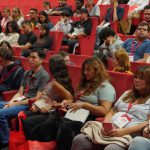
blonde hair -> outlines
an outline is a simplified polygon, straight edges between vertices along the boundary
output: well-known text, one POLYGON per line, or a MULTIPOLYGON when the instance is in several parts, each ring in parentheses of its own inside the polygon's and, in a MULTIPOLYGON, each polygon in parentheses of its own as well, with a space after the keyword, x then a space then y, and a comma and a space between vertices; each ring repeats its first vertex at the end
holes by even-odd
POLYGON ((20 17, 24 16, 22 15, 22 11, 19 9, 21 8, 15 7, 12 9, 15 10, 18 12, 18 16, 17 17, 13 16, 12 15, 12 20, 17 21, 21 18, 20 17))
POLYGON ((114 56, 118 61, 118 66, 113 69, 114 71, 119 72, 126 72, 130 71, 130 63, 129 59, 128 54, 124 49, 121 48, 119 49, 114 52, 114 56))

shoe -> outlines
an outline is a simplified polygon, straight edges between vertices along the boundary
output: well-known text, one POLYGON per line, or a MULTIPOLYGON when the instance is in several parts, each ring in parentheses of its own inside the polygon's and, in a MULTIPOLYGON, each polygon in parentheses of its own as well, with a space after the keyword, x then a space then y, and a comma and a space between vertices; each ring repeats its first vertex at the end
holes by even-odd
POLYGON ((3 144, 5 143, 0 143, 0 150, 4 150, 3 149, 8 147, 8 143, 3 144))

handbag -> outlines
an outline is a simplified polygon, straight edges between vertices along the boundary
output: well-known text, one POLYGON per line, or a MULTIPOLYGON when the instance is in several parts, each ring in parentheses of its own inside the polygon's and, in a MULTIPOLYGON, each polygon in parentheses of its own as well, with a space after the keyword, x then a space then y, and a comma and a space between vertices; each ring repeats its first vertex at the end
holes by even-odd
POLYGON ((22 110, 18 115, 19 127, 19 131, 10 131, 9 146, 9 150, 29 150, 28 141, 27 143, 25 135, 24 133, 22 124, 21 120, 26 118, 26 116, 24 112, 22 110))

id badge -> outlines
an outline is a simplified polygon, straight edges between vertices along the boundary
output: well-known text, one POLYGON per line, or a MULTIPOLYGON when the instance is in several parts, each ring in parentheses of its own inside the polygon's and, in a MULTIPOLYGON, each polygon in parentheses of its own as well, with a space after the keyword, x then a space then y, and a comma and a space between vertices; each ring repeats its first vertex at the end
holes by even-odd
POLYGON ((25 98, 25 96, 21 96, 19 97, 18 97, 14 100, 19 101, 26 99, 25 98))
POLYGON ((132 62, 134 61, 134 56, 133 55, 129 55, 129 61, 132 62))
POLYGON ((122 128, 128 124, 131 120, 132 119, 128 116, 124 115, 120 117, 114 121, 115 125, 120 128, 122 128))

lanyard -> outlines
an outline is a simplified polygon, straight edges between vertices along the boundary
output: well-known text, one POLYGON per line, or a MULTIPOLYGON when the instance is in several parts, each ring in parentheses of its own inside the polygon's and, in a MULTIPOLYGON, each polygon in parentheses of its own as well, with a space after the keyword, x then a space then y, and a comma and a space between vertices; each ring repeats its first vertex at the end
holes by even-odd
POLYGON ((138 43, 137 46, 134 46, 134 40, 133 38, 132 42, 130 55, 132 56, 136 50, 137 49, 142 45, 143 41, 138 43))
POLYGON ((129 111, 132 107, 133 106, 132 103, 129 103, 126 113, 126 115, 127 115, 129 111))

